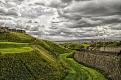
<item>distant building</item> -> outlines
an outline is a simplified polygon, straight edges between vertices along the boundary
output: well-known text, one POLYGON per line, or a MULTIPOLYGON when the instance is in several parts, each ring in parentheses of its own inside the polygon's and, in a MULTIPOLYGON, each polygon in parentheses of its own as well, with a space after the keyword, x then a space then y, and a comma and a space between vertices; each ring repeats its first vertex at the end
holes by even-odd
POLYGON ((10 28, 6 27, 0 27, 0 33, 3 32, 9 32, 8 28, 9 29, 10 28))
POLYGON ((121 47, 102 47, 98 50, 102 53, 101 54, 103 53, 109 55, 117 55, 115 56, 121 55, 121 47))
POLYGON ((6 27, 0 27, 0 34, 2 32, 6 33, 11 32, 15 32, 26 33, 26 31, 24 30, 18 29, 14 29, 6 27))

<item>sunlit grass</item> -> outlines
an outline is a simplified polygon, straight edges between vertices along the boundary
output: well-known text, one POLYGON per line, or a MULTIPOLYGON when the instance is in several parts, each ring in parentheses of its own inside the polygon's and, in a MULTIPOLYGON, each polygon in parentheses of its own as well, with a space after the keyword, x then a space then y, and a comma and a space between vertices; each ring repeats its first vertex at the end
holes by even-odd
POLYGON ((19 48, 8 48, 0 49, 0 51, 2 54, 6 54, 11 53, 9 54, 15 53, 19 53, 28 52, 34 50, 30 47, 21 47, 19 48))
POLYGON ((28 43, 23 43, 9 42, 0 42, 0 53, 4 54, 11 53, 17 53, 28 52, 33 50, 29 45, 28 43))
POLYGON ((89 44, 80 44, 85 48, 86 48, 90 46, 89 44))
POLYGON ((28 47, 30 45, 27 43, 22 43, 10 42, 0 42, 0 48, 15 48, 24 47, 28 47))

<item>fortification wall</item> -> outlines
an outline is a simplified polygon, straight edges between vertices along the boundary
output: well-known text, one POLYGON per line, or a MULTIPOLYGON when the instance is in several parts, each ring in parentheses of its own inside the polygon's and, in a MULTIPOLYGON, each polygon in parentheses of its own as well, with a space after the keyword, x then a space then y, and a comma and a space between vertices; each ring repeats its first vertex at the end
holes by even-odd
POLYGON ((121 80, 121 60, 120 62, 121 59, 117 56, 113 57, 115 56, 106 56, 93 54, 87 53, 78 53, 74 54, 74 56, 75 60, 81 63, 83 63, 89 66, 91 66, 101 70, 105 72, 104 73, 108 76, 106 77, 111 77, 112 80, 121 80))

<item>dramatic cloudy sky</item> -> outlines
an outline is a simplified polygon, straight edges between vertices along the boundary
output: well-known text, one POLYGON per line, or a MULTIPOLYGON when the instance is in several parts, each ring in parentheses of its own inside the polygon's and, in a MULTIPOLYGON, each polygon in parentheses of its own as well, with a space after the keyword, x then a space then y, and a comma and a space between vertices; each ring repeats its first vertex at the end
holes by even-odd
POLYGON ((0 25, 5 26, 7 26, 13 28, 18 28, 26 30, 27 32, 28 33, 36 37, 43 38, 41 39, 60 40, 64 40, 88 38, 104 38, 104 37, 108 38, 117 39, 121 39, 121 0, 0 0, 0 25))

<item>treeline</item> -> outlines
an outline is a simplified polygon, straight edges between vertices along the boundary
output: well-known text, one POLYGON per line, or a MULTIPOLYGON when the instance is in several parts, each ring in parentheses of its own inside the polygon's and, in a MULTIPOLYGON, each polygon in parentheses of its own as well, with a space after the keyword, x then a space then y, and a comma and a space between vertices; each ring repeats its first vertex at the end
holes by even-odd
POLYGON ((86 49, 91 45, 87 43, 79 44, 81 43, 76 43, 70 42, 72 43, 66 43, 60 44, 64 47, 72 50, 76 50, 79 51, 83 49, 86 49))
POLYGON ((93 47, 119 47, 120 46, 121 48, 121 41, 108 41, 106 42, 96 42, 93 44, 90 45, 93 47))
POLYGON ((81 43, 77 42, 79 43, 74 42, 70 42, 61 44, 59 44, 66 48, 73 50, 82 51, 87 50, 85 51, 92 50, 94 51, 100 48, 101 47, 121 47, 121 41, 109 41, 105 42, 101 41, 103 42, 99 41, 101 42, 95 42, 93 41, 89 43, 83 42, 85 43, 81 43))

